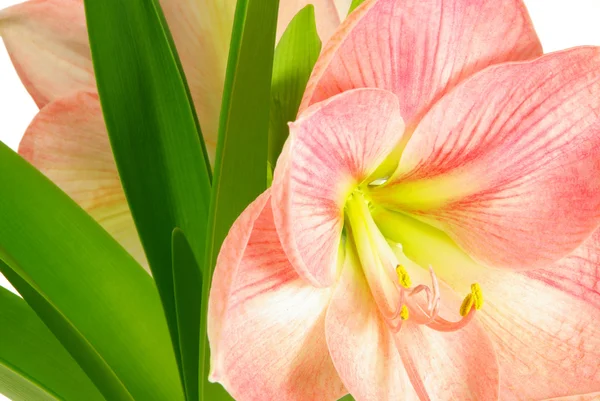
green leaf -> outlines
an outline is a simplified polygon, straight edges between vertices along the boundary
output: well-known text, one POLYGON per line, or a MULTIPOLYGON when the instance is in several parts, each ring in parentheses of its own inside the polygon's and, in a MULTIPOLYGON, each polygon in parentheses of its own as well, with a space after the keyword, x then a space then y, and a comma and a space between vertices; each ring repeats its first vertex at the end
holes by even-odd
POLYGON ((288 122, 295 121, 308 80, 321 50, 321 42, 317 33, 315 18, 314 5, 307 5, 291 21, 281 38, 276 48, 274 56, 272 84, 271 93, 272 97, 270 117, 269 146, 269 162, 274 166, 288 136, 289 131, 288 122))
POLYGON ((73 201, 38 171, 4 145, 0 143, 0 186, 2 193, 0 200, 0 260, 0 270, 58 339, 108 400, 176 401, 184 399, 164 316, 153 280, 119 244, 73 201))
POLYGON ((199 368, 198 358, 199 352, 199 339, 201 304, 202 275, 197 265, 194 254, 183 232, 177 228, 172 233, 173 277, 178 323, 179 342, 181 347, 182 364, 183 368, 181 373, 187 400, 199 400, 198 388, 199 368))
POLYGON ((355 9, 361 5, 365 0, 352 0, 352 2, 350 6, 348 14, 352 13, 355 9))
POLYGON ((78 401, 83 399, 91 401, 100 401, 105 400, 98 390, 73 359, 23 299, 0 286, 0 393, 15 400, 53 400, 78 401))
POLYGON ((266 189, 267 180, 268 136, 271 85, 277 16, 279 0, 238 0, 234 21, 221 112, 215 171, 211 201, 205 268, 203 272, 203 292, 200 355, 201 366, 200 375, 205 400, 216 401, 231 399, 219 385, 211 384, 207 381, 209 361, 208 343, 206 337, 206 326, 207 302, 213 270, 220 247, 231 225, 248 204, 266 189))
MULTIPOLYGON (((87 22, 98 89, 112 148, 128 202, 160 294, 180 368, 184 365, 179 338, 188 338, 189 333, 178 333, 177 301, 173 286, 171 236, 175 227, 183 230, 196 258, 197 266, 202 266, 206 241, 206 233, 210 194, 210 170, 197 119, 182 69, 158 0, 85 0, 87 22)), ((189 363, 185 364, 196 373, 197 369, 189 363)), ((198 386, 190 381, 187 386, 198 386)))
POLYGON ((345 396, 338 400, 339 401, 355 401, 352 395, 349 394, 345 396))

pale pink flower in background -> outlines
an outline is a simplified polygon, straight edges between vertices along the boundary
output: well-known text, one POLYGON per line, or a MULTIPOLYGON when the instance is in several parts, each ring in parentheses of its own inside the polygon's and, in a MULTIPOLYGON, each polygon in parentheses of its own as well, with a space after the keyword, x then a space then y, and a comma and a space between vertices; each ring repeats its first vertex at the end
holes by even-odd
MULTIPOLYGON (((27 130, 19 147, 20 154, 51 179, 89 213, 141 263, 148 267, 121 185, 110 147, 97 94, 85 21, 83 0, 31 0, 0 11, 0 33, 19 76, 40 110, 27 130)), ((201 125, 209 156, 213 161, 216 146, 218 122, 232 25, 236 0, 160 0, 182 63, 201 125)), ((349 8, 350 0, 281 0, 277 34, 278 38, 297 11, 308 4, 315 4, 318 32, 324 41, 330 36, 349 8)))
POLYGON ((487 400, 597 399, 600 395, 600 118, 600 48, 584 47, 544 55, 523 4, 517 0, 369 0, 346 19, 324 48, 309 83, 298 120, 290 125, 290 135, 276 168, 272 187, 251 204, 232 227, 219 256, 210 294, 208 331, 212 352, 211 379, 220 382, 238 400, 336 400, 348 392, 358 401, 409 400, 487 400))

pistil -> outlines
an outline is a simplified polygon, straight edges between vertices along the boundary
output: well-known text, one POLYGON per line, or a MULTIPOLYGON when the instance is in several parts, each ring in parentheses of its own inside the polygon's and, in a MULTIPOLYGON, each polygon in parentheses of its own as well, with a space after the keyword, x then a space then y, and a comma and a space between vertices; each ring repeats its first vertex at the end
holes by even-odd
POLYGON ((397 332, 407 320, 420 325, 425 325, 437 331, 454 331, 463 327, 471 321, 475 313, 483 304, 481 289, 478 284, 473 284, 470 292, 463 301, 460 310, 461 320, 451 321, 439 316, 441 301, 439 282, 433 268, 429 266, 431 286, 422 283, 414 286, 407 266, 416 266, 417 269, 422 269, 403 254, 401 245, 391 242, 385 238, 371 216, 370 203, 361 190, 357 189, 347 198, 345 210, 347 230, 350 238, 355 244, 364 273, 375 301, 390 330, 397 332), (418 300, 425 294, 426 304, 418 300))

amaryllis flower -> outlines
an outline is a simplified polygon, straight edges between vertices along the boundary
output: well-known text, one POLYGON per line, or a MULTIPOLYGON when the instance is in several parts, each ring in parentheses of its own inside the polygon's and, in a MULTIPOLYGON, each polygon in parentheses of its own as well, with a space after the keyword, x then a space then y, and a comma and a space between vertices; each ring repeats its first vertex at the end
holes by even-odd
POLYGON ((600 391, 600 48, 585 47, 544 55, 525 9, 519 0, 369 0, 349 16, 327 44, 310 80, 298 120, 290 125, 290 136, 277 164, 272 187, 247 208, 233 226, 221 250, 211 288, 208 326, 212 355, 211 379, 221 383, 238 400, 335 400, 349 392, 358 401, 413 400, 537 400, 571 396, 575 399, 598 399, 600 391))
MULTIPOLYGON (((41 110, 28 128, 19 147, 19 153, 51 179, 89 213, 139 261, 147 268, 144 254, 121 185, 110 147, 97 94, 86 27, 83 0, 31 0, 0 11, 0 34, 21 80, 41 110)), ((219 114, 236 0, 160 0, 180 57, 202 129, 209 157, 214 161, 219 114)), ((346 14, 350 4, 350 0, 280 0, 278 38, 296 12, 309 3, 315 4, 318 31, 324 41, 328 38, 346 14)))

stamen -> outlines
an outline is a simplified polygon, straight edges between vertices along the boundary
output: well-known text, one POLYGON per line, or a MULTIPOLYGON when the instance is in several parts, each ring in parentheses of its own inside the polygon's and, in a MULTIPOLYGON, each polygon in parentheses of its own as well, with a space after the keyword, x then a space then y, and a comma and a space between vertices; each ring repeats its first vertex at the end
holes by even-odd
POLYGON ((409 317, 409 311, 406 305, 403 305, 401 309, 400 316, 402 320, 407 320, 409 317))
POLYGON ((474 303, 474 301, 472 293, 469 293, 464 299, 461 305, 460 310, 460 315, 464 317, 465 316, 469 313, 474 303))
POLYGON ((396 272, 398 277, 398 281, 400 285, 407 289, 411 287, 412 283, 411 279, 408 273, 403 265, 399 264, 396 267, 396 272))
POLYGON ((471 293, 468 294, 463 301, 460 308, 460 312, 461 316, 466 316, 471 310, 474 305, 476 310, 478 310, 483 306, 483 297, 482 293, 481 288, 478 283, 471 284, 471 293))

